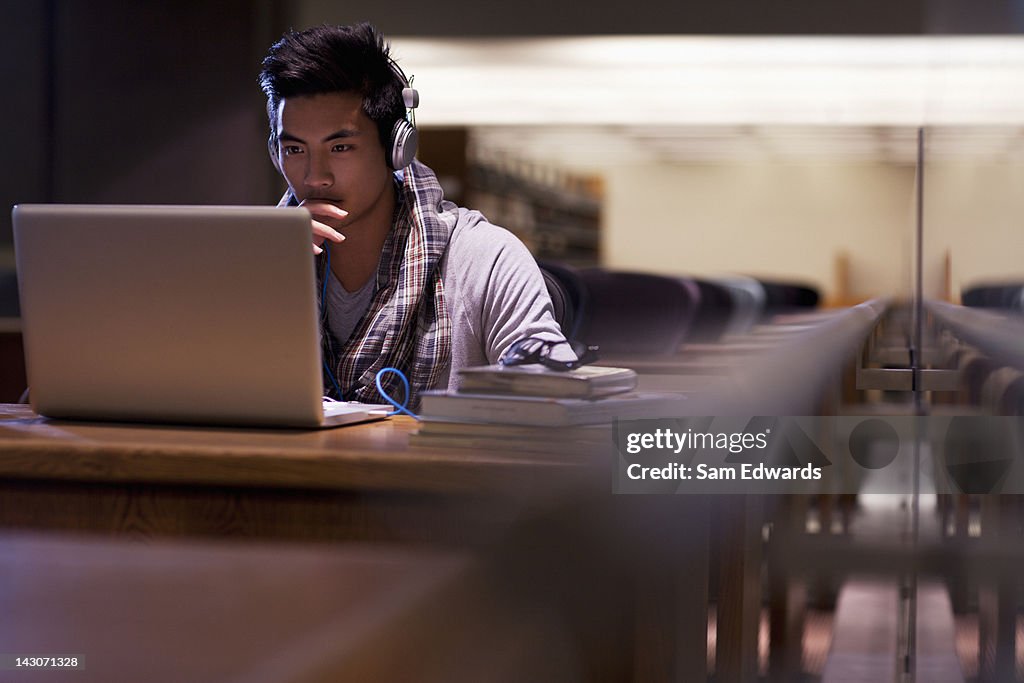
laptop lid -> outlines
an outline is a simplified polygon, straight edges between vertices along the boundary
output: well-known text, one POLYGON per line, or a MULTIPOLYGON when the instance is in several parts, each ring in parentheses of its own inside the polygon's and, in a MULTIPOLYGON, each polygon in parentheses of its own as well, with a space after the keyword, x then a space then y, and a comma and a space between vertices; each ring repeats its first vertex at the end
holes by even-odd
POLYGON ((12 211, 27 371, 33 408, 42 415, 63 418, 273 426, 322 426, 323 420, 319 333, 308 211, 299 208, 111 205, 18 205, 12 211))

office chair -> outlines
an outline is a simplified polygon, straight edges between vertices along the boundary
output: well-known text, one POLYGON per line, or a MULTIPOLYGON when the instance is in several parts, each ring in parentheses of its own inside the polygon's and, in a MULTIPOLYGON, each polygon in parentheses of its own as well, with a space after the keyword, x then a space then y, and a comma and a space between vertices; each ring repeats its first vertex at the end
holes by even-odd
POLYGON ((724 286, 710 280, 702 279, 692 279, 699 291, 700 298, 687 341, 695 343, 709 343, 717 341, 724 333, 733 314, 735 303, 728 289, 724 286))
POLYGON ((1010 309, 1018 311, 1024 311, 1024 283, 1018 282, 985 284, 973 285, 964 289, 961 294, 961 301, 963 305, 971 307, 1005 309, 1010 309))
POLYGON ((586 288, 577 270, 564 264, 539 260, 538 264, 544 277, 555 311, 555 316, 561 327, 563 334, 569 339, 577 339, 579 332, 579 328, 585 314, 587 302, 587 293, 586 288))
POLYGON ((820 296, 816 288, 805 285, 782 281, 756 278, 763 288, 765 293, 765 313, 770 314, 784 312, 799 309, 815 308, 819 304, 820 296))
POLYGON ((725 331, 726 335, 746 334, 761 320, 764 312, 766 295, 763 285, 755 279, 743 276, 725 276, 710 279, 711 281, 726 288, 733 300, 733 306, 732 315, 725 331))
POLYGON ((699 288, 692 280, 685 282, 679 278, 643 273, 612 271, 599 268, 589 268, 578 271, 587 291, 587 307, 580 329, 580 339, 589 344, 600 345, 602 355, 670 355, 677 351, 689 332, 700 297, 699 288))

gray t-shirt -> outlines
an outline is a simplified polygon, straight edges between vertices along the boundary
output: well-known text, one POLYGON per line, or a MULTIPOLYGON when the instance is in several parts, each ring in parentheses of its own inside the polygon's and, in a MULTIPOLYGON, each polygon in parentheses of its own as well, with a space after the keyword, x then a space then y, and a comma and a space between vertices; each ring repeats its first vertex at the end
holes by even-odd
POLYGON ((335 348, 340 348, 348 339, 363 316, 370 307, 376 288, 376 277, 370 277, 364 285, 354 292, 348 292, 333 273, 329 271, 324 275, 327 279, 326 286, 326 295, 328 312, 327 325, 329 331, 336 341, 335 348))
MULTIPOLYGON (((446 251, 440 262, 444 296, 452 327, 451 364, 434 389, 457 389, 458 372, 461 368, 495 363, 513 342, 531 336, 555 340, 564 338, 553 314, 553 310, 543 277, 533 257, 522 243, 508 231, 487 222, 479 212, 460 208, 448 216, 456 216, 456 222, 446 251)), ((375 283, 373 278, 357 292, 347 293, 334 276, 330 274, 327 285, 328 327, 339 343, 344 343, 372 302, 375 283)))

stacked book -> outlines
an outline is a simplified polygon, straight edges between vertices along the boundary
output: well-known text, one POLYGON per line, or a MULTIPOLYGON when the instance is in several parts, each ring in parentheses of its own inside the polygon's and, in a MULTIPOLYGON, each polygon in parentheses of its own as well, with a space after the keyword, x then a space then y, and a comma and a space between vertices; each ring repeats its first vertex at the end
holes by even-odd
POLYGON ((494 423, 484 423, 430 419, 420 422, 419 431, 410 436, 410 444, 419 447, 448 450, 453 449, 470 449, 478 453, 497 452, 513 452, 527 458, 548 454, 588 457, 597 454, 611 453, 613 446, 612 428, 609 424, 565 427, 555 427, 494 423))
POLYGON ((529 453, 576 453, 582 455, 612 451, 612 422, 616 419, 640 419, 683 415, 683 397, 677 394, 634 392, 638 376, 632 369, 586 366, 569 371, 556 371, 534 364, 513 366, 492 365, 461 370, 459 392, 431 391, 423 393, 420 415, 423 419, 418 432, 411 437, 410 445, 434 448, 468 448, 480 451, 496 450, 529 453))
POLYGON ((573 370, 555 371, 538 364, 520 365, 490 365, 460 369, 460 387, 458 393, 534 396, 561 398, 592 399, 630 391, 636 387, 637 376, 633 369, 595 366, 583 366, 573 370))

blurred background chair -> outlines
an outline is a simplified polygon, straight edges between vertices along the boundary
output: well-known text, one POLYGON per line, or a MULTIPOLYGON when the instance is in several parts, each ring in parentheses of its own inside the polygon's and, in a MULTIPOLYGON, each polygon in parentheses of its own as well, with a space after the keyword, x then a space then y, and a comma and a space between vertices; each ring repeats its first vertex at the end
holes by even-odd
POLYGON ((711 279, 711 281, 725 288, 728 292, 733 301, 732 314, 723 334, 729 335, 746 333, 761 319, 764 310, 766 297, 764 287, 755 279, 743 276, 724 276, 711 279))
POLYGON ((689 279, 649 274, 589 268, 578 271, 587 291, 587 308, 579 331, 581 340, 600 346, 602 355, 658 356, 675 354, 689 333, 700 301, 700 289, 696 282, 689 279))
POLYGON ((700 299, 687 341, 695 343, 711 343, 717 341, 725 333, 735 309, 734 299, 728 288, 723 285, 707 279, 694 279, 693 281, 699 289, 700 299))
POLYGON ((991 283, 971 285, 962 291, 961 300, 964 306, 981 308, 1010 309, 1020 312, 1024 312, 1024 282, 1007 282, 1005 283, 991 283))
POLYGON ((765 293, 764 313, 768 315, 778 313, 790 312, 803 309, 812 309, 818 306, 821 297, 817 289, 808 285, 776 280, 768 280, 757 278, 765 293))
POLYGON ((574 339, 578 337, 580 325, 585 314, 587 302, 587 293, 585 285, 577 270, 567 265, 546 261, 539 261, 538 264, 544 277, 553 304, 555 317, 567 339, 574 339))

